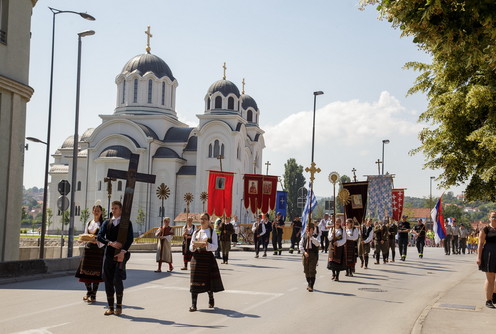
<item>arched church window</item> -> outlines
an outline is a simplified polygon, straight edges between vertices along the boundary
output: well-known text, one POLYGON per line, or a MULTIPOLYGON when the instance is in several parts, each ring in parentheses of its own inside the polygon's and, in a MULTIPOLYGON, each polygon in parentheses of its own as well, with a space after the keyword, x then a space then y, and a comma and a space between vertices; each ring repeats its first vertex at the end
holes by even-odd
POLYGON ((213 153, 213 157, 218 157, 218 156, 220 153, 220 147, 219 140, 215 140, 214 143, 213 153))
POLYGON ((207 110, 210 110, 210 96, 207 100, 207 110))
POLYGON ((148 82, 148 103, 152 103, 152 88, 153 84, 151 78, 148 82))
POLYGON ((126 88, 126 81, 123 81, 122 94, 122 104, 126 103, 125 102, 126 88))
POLYGON ((213 157, 212 146, 212 144, 209 144, 209 150, 208 157, 211 158, 213 157))
POLYGON ((234 110, 234 99, 233 97, 229 97, 228 100, 228 109, 233 110, 234 110))
POLYGON ((253 121, 253 117, 252 112, 251 110, 248 110, 247 115, 247 120, 248 122, 252 122, 253 121))
POLYGON ((133 103, 137 103, 138 89, 138 79, 135 79, 134 82, 134 88, 133 103))
POLYGON ((122 191, 122 181, 118 181, 117 189, 118 191, 122 191))
POLYGON ((81 191, 81 181, 78 181, 77 184, 77 191, 81 191))
POLYGON ((162 93, 161 104, 164 105, 165 105, 165 82, 162 82, 162 93))
POLYGON ((237 159, 240 160, 241 158, 241 149, 240 145, 238 145, 237 152, 237 159))
POLYGON ((222 157, 226 156, 224 154, 224 144, 221 144, 221 153, 220 153, 222 157))
POLYGON ((101 191, 102 186, 102 182, 100 181, 98 181, 98 191, 101 191))
POLYGON ((221 96, 217 96, 215 100, 215 109, 221 109, 222 107, 222 98, 221 96))

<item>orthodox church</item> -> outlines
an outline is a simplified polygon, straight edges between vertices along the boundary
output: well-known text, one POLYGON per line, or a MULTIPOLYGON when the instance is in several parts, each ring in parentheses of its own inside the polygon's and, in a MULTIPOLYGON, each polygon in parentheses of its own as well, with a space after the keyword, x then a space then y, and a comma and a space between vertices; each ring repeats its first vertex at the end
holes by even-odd
MULTIPOLYGON (((113 114, 100 115, 101 125, 88 129, 80 136, 78 144, 77 181, 75 192, 75 230, 81 230, 80 214, 85 208, 90 211, 95 202, 100 201, 103 207, 107 208, 108 196, 106 178, 108 169, 128 170, 130 154, 139 154, 138 172, 156 175, 156 184, 136 182, 131 219, 135 223, 139 210, 145 214, 145 225, 135 227, 135 231, 145 231, 160 224, 162 202, 157 196, 157 189, 162 182, 170 189, 170 195, 164 202, 164 216, 175 217, 186 210, 185 194, 192 193, 193 199, 189 206, 189 212, 202 212, 208 205, 201 201, 201 194, 207 191, 209 170, 218 170, 221 161, 223 170, 235 173, 233 187, 233 213, 239 216, 242 222, 247 220, 247 213, 243 205, 243 173, 261 173, 262 152, 264 148, 264 132, 259 126, 260 111, 254 99, 244 92, 244 79, 242 93, 234 83, 226 79, 225 66, 223 79, 216 81, 208 88, 204 97, 204 110, 197 115, 199 123, 195 128, 179 121, 175 110, 178 81, 164 60, 151 53, 148 41, 147 52, 136 56, 129 60, 115 79, 117 88, 116 105, 113 114), (218 156, 224 157, 220 162, 218 156)), ((57 185, 61 180, 71 180, 74 140, 71 134, 53 154, 54 162, 50 167, 49 206, 53 213, 51 230, 61 228, 62 215, 56 204, 59 196, 57 185)), ((123 200, 126 180, 114 180, 112 184, 111 200, 123 200)))

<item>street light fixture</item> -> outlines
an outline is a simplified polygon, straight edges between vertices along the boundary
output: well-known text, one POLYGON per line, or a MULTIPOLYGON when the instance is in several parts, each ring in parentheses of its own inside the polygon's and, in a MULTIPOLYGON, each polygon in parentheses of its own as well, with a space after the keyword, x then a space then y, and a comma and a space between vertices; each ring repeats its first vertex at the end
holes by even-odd
POLYGON ((79 119, 80 83, 81 69, 81 49, 82 43, 81 38, 84 37, 94 35, 95 31, 91 30, 87 30, 82 32, 78 33, 78 49, 77 72, 76 98, 75 119, 75 126, 73 144, 72 169, 72 179, 70 211, 70 217, 68 241, 68 252, 67 256, 72 258, 73 248, 74 218, 75 214, 75 191, 77 179, 77 167, 78 145, 79 137, 78 133, 79 119))
POLYGON ((382 148, 382 173, 380 174, 384 175, 384 146, 385 144, 389 144, 390 142, 391 141, 387 139, 383 139, 385 140, 382 140, 382 145, 383 143, 382 148))
POLYGON ((44 189, 43 199, 42 216, 39 257, 40 259, 44 258, 44 244, 46 231, 47 209, 48 181, 49 168, 50 148, 51 126, 52 107, 53 85, 54 59, 55 30, 55 19, 57 14, 70 13, 79 15, 83 18, 92 21, 96 19, 89 14, 80 12, 59 10, 51 7, 47 7, 53 12, 52 27, 52 37, 51 60, 49 95, 48 116, 47 134, 46 145, 47 145, 46 152, 45 168, 44 189))

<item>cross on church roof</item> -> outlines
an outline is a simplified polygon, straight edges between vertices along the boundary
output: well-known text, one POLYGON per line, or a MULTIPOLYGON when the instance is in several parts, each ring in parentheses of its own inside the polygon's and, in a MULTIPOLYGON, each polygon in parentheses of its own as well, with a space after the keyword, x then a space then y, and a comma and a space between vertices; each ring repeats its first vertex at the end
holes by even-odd
POLYGON ((151 50, 150 45, 150 38, 153 37, 153 36, 150 31, 150 27, 148 24, 146 32, 145 33, 147 36, 147 43, 146 52, 149 54, 151 50))
POLYGON ((245 94, 245 78, 243 78, 242 83, 242 94, 245 94))
POLYGON ((226 62, 224 62, 223 67, 223 80, 226 80, 226 71, 227 67, 226 66, 226 62))

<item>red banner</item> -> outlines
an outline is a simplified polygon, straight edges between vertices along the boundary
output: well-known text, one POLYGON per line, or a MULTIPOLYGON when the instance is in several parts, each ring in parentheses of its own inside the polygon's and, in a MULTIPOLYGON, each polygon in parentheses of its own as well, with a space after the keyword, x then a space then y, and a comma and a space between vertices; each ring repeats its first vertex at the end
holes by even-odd
POLYGON ((244 204, 246 209, 250 208, 251 212, 255 214, 259 208, 265 214, 276 207, 276 198, 278 177, 274 176, 254 174, 244 174, 244 204))
POLYGON ((404 189, 392 189, 392 204, 393 216, 392 218, 396 221, 400 221, 401 216, 402 216, 404 201, 404 189))
POLYGON ((213 215, 221 217, 225 214, 229 218, 232 214, 232 193, 233 177, 234 173, 217 171, 210 171, 209 177, 208 194, 208 211, 209 215, 213 215))

